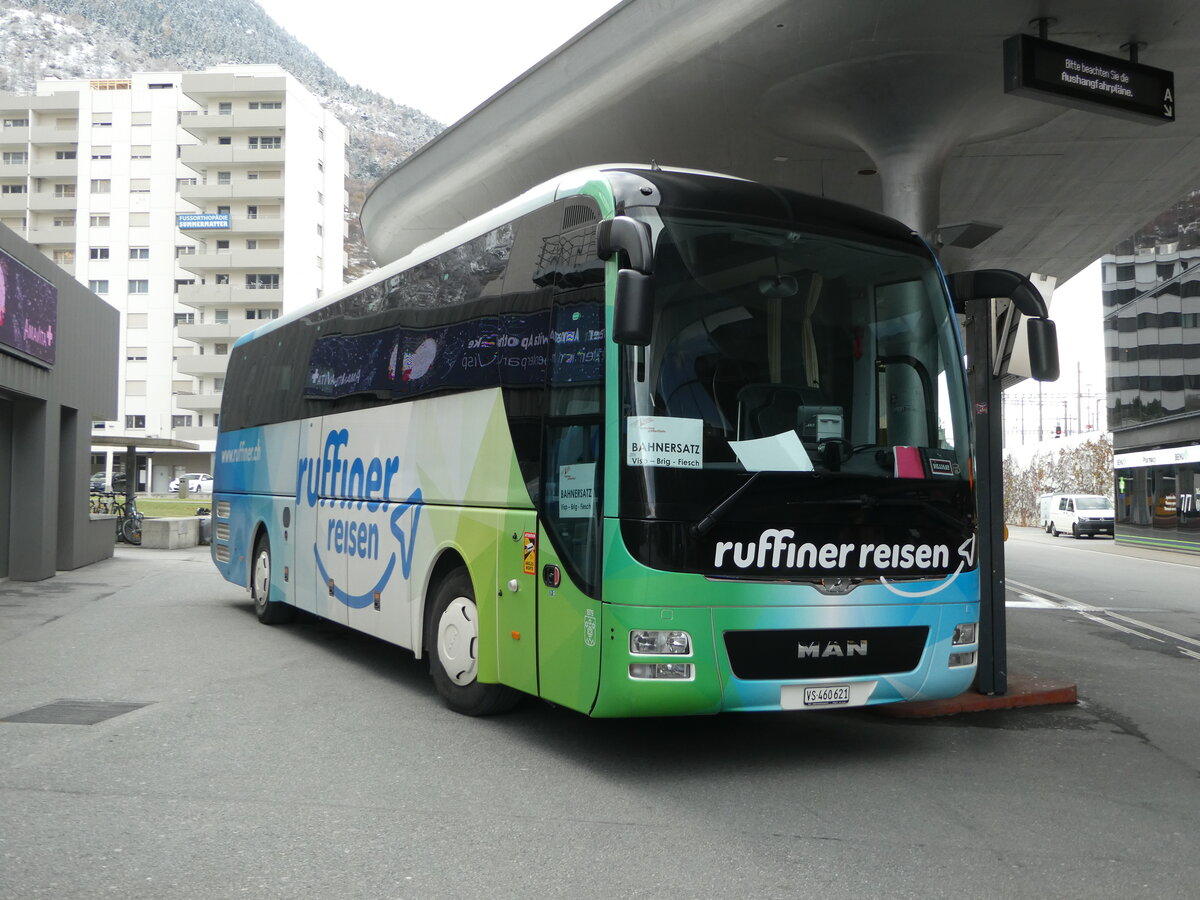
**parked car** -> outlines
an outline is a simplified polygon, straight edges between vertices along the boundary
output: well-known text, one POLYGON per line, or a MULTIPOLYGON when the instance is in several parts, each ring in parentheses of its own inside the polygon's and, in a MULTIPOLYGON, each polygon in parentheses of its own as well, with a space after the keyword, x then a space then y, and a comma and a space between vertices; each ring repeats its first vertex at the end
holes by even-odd
POLYGON ((193 493, 204 492, 211 493, 213 479, 211 475, 206 473, 188 473, 171 481, 169 485, 169 491, 175 493, 179 491, 180 484, 185 478, 187 481, 187 489, 189 493, 193 493))
MULTIPOLYGON (((110 489, 104 472, 98 472, 91 476, 90 483, 90 491, 95 492, 104 492, 110 489)), ((123 473, 118 472, 113 475, 112 485, 111 490, 119 493, 125 491, 126 485, 126 479, 123 473)))
POLYGON ((1050 504, 1050 523, 1047 530, 1056 537, 1061 533, 1070 532, 1076 539, 1085 535, 1093 536, 1100 534, 1114 535, 1114 525, 1115 513, 1112 502, 1106 496, 1079 494, 1055 495, 1050 504))

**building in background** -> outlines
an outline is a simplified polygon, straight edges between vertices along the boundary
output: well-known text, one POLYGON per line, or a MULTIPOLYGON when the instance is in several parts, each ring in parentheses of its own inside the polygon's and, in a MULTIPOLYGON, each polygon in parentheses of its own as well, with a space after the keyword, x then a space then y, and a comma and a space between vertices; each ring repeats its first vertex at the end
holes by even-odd
POLYGON ((1107 369, 1108 416, 1113 434, 1117 540, 1161 548, 1200 552, 1200 192, 1193 193, 1103 258, 1104 328, 1107 369))
POLYGON ((197 72, 138 73, 121 80, 40 81, 35 95, 0 94, 0 220, 120 311, 118 408, 115 420, 93 423, 99 433, 190 441, 201 447, 197 453, 156 453, 151 472, 139 472, 139 487, 161 491, 181 471, 210 471, 228 350, 237 337, 290 308, 308 303, 343 284, 345 219, 345 129, 297 80, 275 65, 220 66, 197 72))

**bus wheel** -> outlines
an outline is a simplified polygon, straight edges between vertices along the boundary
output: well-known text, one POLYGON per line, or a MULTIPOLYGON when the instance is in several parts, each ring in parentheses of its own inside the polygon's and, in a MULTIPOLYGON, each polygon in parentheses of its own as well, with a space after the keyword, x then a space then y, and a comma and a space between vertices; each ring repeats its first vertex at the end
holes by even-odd
POLYGON ((294 607, 270 599, 271 571, 271 559, 269 539, 264 532, 256 542, 251 573, 251 594, 256 614, 260 622, 267 624, 281 624, 291 621, 294 616, 294 607))
POLYGON ((477 654, 480 637, 478 610, 474 601, 472 586, 468 574, 461 569, 454 572, 437 586, 433 596, 427 639, 431 674, 436 690, 450 709, 463 714, 475 716, 496 714, 511 709, 520 698, 517 692, 503 685, 482 683, 477 680, 477 654))

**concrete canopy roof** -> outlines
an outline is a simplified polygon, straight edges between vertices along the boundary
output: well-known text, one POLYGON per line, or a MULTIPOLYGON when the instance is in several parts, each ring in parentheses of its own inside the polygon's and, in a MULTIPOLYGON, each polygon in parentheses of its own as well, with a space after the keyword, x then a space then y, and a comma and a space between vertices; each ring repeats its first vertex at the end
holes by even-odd
POLYGON ((972 250, 946 246, 941 255, 948 269, 1002 267, 1069 278, 1200 183, 1200 0, 772 0, 627 0, 405 161, 375 186, 360 215, 371 251, 380 264, 558 174, 586 165, 637 162, 713 170, 801 190, 889 213, 932 238, 942 228, 970 221, 1002 227, 972 250), (1048 39, 1123 58, 1122 44, 1139 43, 1141 63, 1175 72, 1178 121, 1156 126, 1004 94, 1002 41, 1013 34, 1038 32, 1031 19, 1050 16, 1048 39))

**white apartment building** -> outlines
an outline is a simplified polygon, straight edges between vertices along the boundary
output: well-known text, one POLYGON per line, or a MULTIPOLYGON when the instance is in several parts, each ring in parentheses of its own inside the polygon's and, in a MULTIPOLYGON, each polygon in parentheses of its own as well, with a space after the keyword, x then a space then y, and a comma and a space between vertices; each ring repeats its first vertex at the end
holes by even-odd
POLYGON ((228 351, 235 339, 286 309, 306 304, 343 284, 345 220, 345 129, 298 81, 276 65, 219 66, 196 72, 139 73, 122 80, 39 81, 35 95, 0 93, 0 220, 120 311, 120 372, 117 421, 94 424, 94 433, 190 441, 199 445, 200 453, 157 451, 138 479, 143 487, 161 491, 179 471, 210 471, 228 351))

